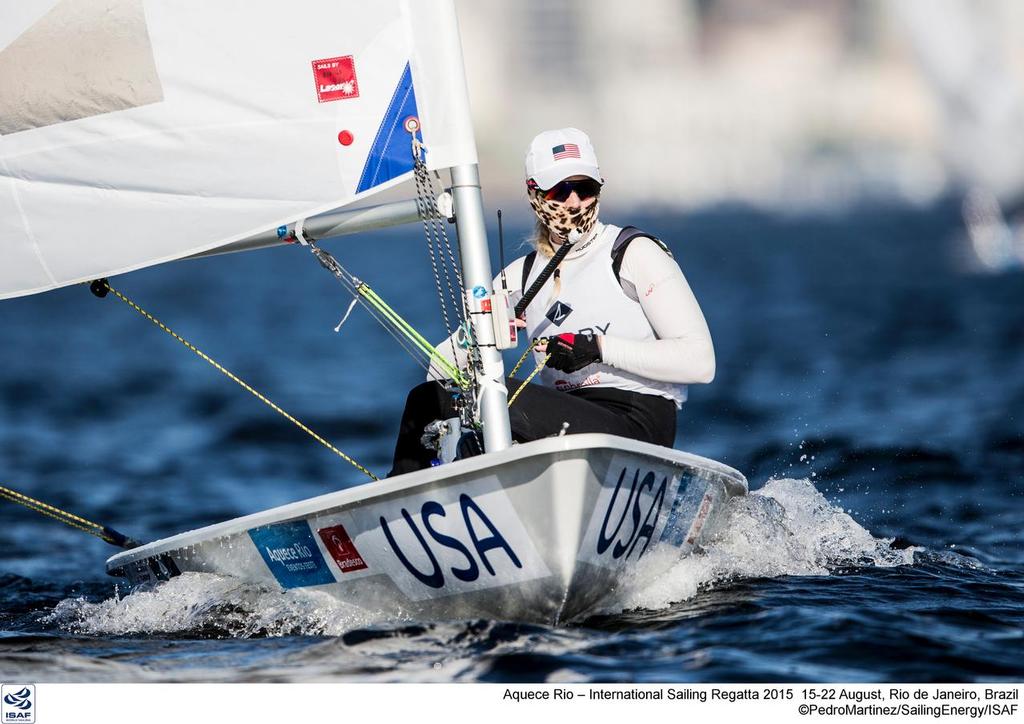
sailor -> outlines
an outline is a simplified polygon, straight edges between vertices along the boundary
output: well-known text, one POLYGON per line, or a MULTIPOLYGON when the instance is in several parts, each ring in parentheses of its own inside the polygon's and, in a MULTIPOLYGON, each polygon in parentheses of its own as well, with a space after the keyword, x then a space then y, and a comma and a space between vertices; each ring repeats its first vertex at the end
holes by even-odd
MULTIPOLYGON (((527 384, 509 410, 513 440, 521 443, 561 433, 607 433, 671 447, 676 435, 676 415, 687 395, 687 384, 709 383, 715 375, 715 358, 711 337, 701 309, 679 267, 664 244, 647 233, 603 223, 598 219, 603 180, 593 146, 587 134, 573 127, 542 132, 532 140, 526 156, 526 193, 537 220, 532 242, 535 251, 511 263, 504 272, 515 305, 565 244, 570 244, 556 268, 525 309, 520 324, 533 344, 537 360, 552 355, 538 376, 541 384, 527 384)), ((409 393, 397 441, 392 476, 429 466, 438 453, 423 446, 424 426, 453 414, 451 394, 438 382, 444 373, 432 366, 427 381, 409 393)), ((521 380, 508 379, 510 393, 520 387, 521 380)), ((447 341, 437 348, 444 353, 453 348, 447 341)), ((499 275, 493 283, 498 289, 503 277, 499 275)))

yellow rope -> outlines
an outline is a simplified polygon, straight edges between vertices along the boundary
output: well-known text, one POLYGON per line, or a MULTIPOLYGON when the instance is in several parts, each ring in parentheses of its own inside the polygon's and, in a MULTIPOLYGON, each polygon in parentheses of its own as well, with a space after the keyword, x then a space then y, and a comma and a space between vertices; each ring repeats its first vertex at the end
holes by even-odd
MULTIPOLYGON (((508 403, 508 407, 511 407, 523 390, 543 368, 551 357, 551 353, 548 353, 538 364, 537 366, 509 399, 508 403)), ((517 364, 513 371, 517 370, 520 364, 517 364)), ((525 359, 525 356, 521 359, 525 359)))
POLYGON ((99 538, 110 544, 127 548, 139 546, 138 542, 112 529, 85 519, 66 511, 8 488, 0 486, 0 498, 19 504, 33 511, 99 538))
POLYGON ((275 411, 284 417, 325 447, 355 467, 373 480, 380 480, 373 473, 337 448, 332 444, 231 372, 176 333, 124 295, 111 287, 108 282, 104 282, 105 287, 118 298, 182 344, 216 369, 275 411))
POLYGON ((28 506, 37 506, 41 509, 64 516, 79 523, 89 526, 98 530, 102 530, 102 526, 38 500, 32 498, 23 494, 8 488, 0 486, 0 496, 4 497, 11 501, 28 506))
POLYGON ((511 371, 508 376, 510 377, 514 376, 530 354, 533 352, 533 346, 531 342, 527 347, 523 354, 519 359, 511 371))
POLYGON ((103 533, 103 526, 97 524, 58 508, 0 485, 0 496, 12 502, 22 505, 27 508, 78 529, 101 538, 107 538, 103 533))

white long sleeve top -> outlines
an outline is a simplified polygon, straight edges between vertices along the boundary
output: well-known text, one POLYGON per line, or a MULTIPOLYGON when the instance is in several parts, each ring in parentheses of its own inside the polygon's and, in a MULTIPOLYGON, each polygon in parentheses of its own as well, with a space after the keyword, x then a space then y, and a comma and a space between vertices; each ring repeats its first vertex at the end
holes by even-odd
MULTIPOLYGON (((715 356, 709 329, 699 305, 678 264, 656 242, 646 237, 637 237, 630 243, 623 257, 620 275, 625 302, 627 296, 639 303, 656 336, 653 341, 629 340, 610 335, 600 337, 603 362, 609 366, 653 380, 678 384, 709 383, 715 375, 715 356)), ((506 266, 505 273, 514 305, 522 296, 522 273, 525 256, 506 266)), ((562 261, 561 272, 563 276, 571 275, 574 261, 593 251, 594 247, 585 240, 562 261)), ((427 379, 441 379, 444 373, 432 366, 427 379)), ((449 356, 452 345, 446 341, 437 348, 449 356)), ((604 228, 599 223, 589 238, 595 238, 604 228)), ((543 265, 547 261, 538 255, 534 265, 543 265)), ((494 279, 495 289, 500 288, 500 275, 494 279)), ((464 358, 457 361, 460 365, 466 363, 464 358)), ((464 351, 456 347, 461 358, 464 351)))

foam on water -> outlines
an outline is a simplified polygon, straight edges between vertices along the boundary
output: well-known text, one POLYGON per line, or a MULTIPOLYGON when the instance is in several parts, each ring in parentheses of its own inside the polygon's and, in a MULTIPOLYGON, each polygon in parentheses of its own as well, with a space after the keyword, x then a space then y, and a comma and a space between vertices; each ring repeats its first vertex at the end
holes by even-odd
MULTIPOLYGON (((701 590, 740 579, 800 575, 827 575, 836 569, 854 566, 893 566, 913 563, 914 549, 894 550, 890 540, 875 538, 842 509, 828 502, 809 480, 778 479, 744 497, 731 500, 713 536, 703 549, 674 563, 664 557, 677 557, 675 550, 653 552, 643 559, 605 610, 609 612, 639 608, 655 610, 692 598, 701 590)), ((311 589, 271 590, 213 574, 187 573, 156 586, 96 603, 80 598, 64 600, 42 621, 75 633, 91 635, 176 634, 241 637, 295 635, 335 635, 385 622, 396 623, 395 617, 349 605, 326 593, 311 589)))
MULTIPOLYGON (((828 502, 809 480, 773 479, 747 496, 730 500, 722 519, 702 552, 685 557, 674 564, 652 556, 647 565, 638 567, 613 604, 626 609, 635 608, 658 609, 693 597, 701 590, 739 579, 800 575, 827 575, 837 569, 855 566, 892 566, 913 564, 915 549, 896 550, 891 547, 892 540, 876 538, 840 508, 828 502), (670 567, 669 573, 663 573, 667 563, 670 567), (650 575, 656 569, 659 575, 650 575)), ((674 555, 669 551, 661 551, 662 556, 674 555)))
POLYGON ((61 601, 42 621, 75 633, 93 635, 156 634, 185 634, 204 637, 227 636, 242 638, 258 636, 307 635, 336 636, 353 629, 368 626, 381 620, 380 614, 345 603, 326 593, 310 589, 295 589, 282 592, 240 582, 236 579, 210 574, 189 572, 153 587, 136 590, 124 597, 116 596, 96 604, 80 597, 61 601))

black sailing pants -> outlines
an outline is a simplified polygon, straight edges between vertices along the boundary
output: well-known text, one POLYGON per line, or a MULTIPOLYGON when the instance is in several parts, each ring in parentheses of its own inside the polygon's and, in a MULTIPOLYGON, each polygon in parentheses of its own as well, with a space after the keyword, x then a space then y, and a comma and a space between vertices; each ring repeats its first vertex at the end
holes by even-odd
MULTIPOLYGON (((565 433, 604 433, 617 435, 669 447, 673 446, 676 430, 676 407, 674 402, 667 398, 606 387, 594 387, 565 392, 535 384, 528 384, 509 410, 513 441, 526 442, 558 434, 566 422, 569 426, 565 433)), ((426 468, 436 453, 423 447, 420 441, 426 425, 435 420, 456 417, 450 394, 438 382, 426 382, 412 389, 408 396, 400 425, 391 476, 426 468)), ((506 382, 511 395, 521 384, 520 380, 508 378, 506 382)))

